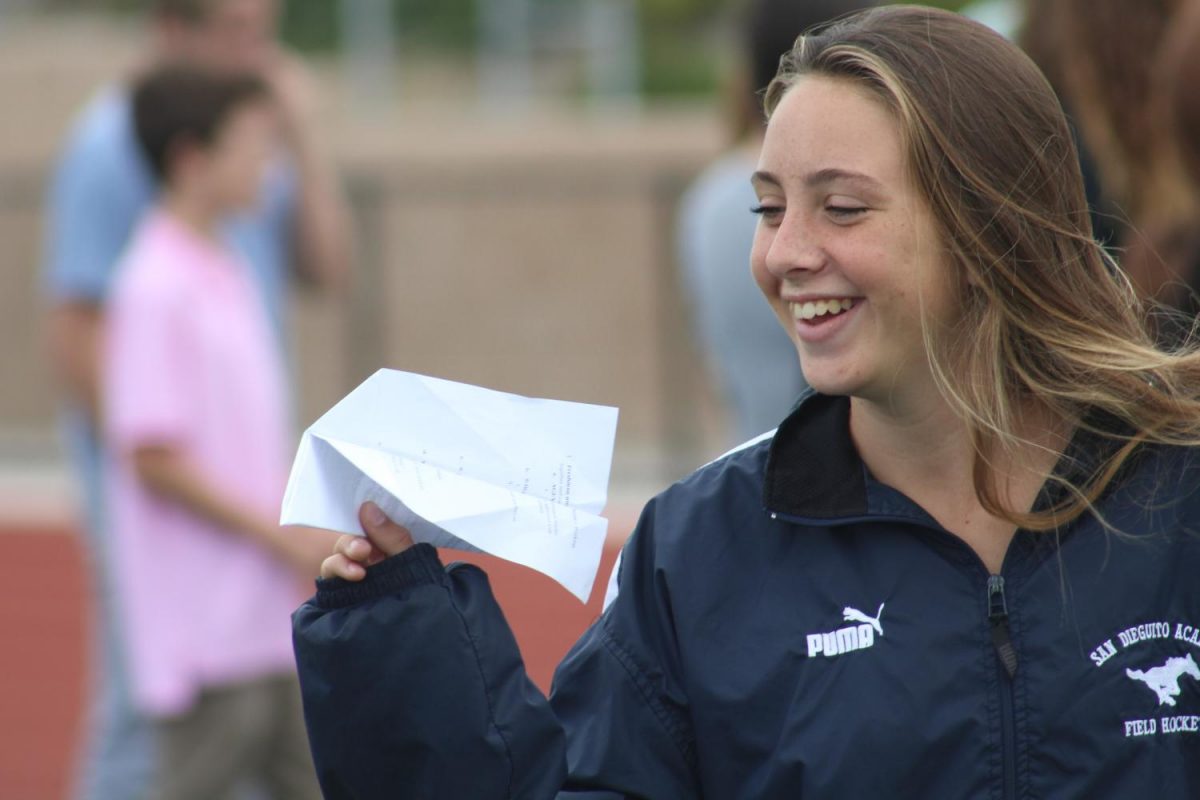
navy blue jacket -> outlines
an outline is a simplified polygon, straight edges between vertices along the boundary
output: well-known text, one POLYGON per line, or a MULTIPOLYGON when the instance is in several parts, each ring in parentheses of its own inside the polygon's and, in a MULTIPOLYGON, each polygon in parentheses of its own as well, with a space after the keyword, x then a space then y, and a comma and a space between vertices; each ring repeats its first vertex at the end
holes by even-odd
MULTIPOLYGON (((1200 797, 1200 462, 1194 449, 1143 447, 1097 505, 1117 533, 1107 531, 1090 515, 1054 534, 1017 533, 999 575, 991 575, 973 551, 908 498, 871 478, 849 440, 847 400, 816 395, 802 404, 770 439, 700 469, 650 502, 623 553, 618 597, 560 664, 548 702, 530 682, 483 572, 471 566, 441 567, 434 550, 422 544, 371 569, 365 582, 322 581, 316 597, 295 613, 295 642, 311 742, 326 798, 654 798, 785 798, 789 800, 882 798, 1091 800, 1200 797)), ((1080 432, 1056 470, 1067 477, 1088 473, 1105 444, 1080 432)), ((1057 496, 1051 480, 1038 502, 1053 503, 1057 496)))

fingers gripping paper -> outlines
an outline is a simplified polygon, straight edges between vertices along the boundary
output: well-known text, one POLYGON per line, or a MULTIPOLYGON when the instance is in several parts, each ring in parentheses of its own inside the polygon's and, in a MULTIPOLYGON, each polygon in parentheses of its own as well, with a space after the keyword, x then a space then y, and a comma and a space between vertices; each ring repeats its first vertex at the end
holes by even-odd
POLYGON ((494 555, 544 572, 586 603, 598 569, 608 524, 600 514, 605 504, 617 419, 616 408, 524 397, 400 371, 381 369, 315 422, 302 437, 283 502, 281 524, 307 525, 361 535, 357 509, 369 499, 411 531, 415 541, 494 555))

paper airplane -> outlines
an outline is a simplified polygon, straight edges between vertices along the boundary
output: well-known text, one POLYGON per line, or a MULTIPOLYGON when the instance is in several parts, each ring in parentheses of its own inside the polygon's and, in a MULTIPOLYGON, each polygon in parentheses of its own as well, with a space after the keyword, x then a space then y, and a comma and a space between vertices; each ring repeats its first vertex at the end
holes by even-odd
POLYGON ((368 499, 410 530, 416 542, 489 554, 527 566, 548 575, 586 603, 598 569, 607 530, 607 520, 600 516, 606 501, 618 411, 609 407, 520 396, 386 368, 377 372, 317 420, 302 436, 283 502, 280 523, 310 526, 361 535, 357 509, 368 499))

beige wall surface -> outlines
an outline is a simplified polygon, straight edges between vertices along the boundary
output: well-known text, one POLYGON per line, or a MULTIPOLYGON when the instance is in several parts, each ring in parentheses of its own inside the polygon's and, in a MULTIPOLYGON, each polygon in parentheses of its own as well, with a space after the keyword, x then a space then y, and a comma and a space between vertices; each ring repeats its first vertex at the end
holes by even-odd
MULTIPOLYGON (((718 452, 725 443, 720 410, 690 336, 672 254, 674 206, 684 185, 720 147, 721 129, 710 109, 647 109, 608 117, 588 109, 535 108, 516 117, 483 113, 462 100, 443 67, 435 90, 409 89, 402 99, 370 110, 352 106, 341 89, 336 65, 316 65, 319 127, 351 200, 356 249, 354 282, 343 297, 298 292, 292 307, 298 424, 306 424, 373 371, 386 365, 520 393, 618 405, 621 413, 614 478, 653 483, 677 477, 718 452)), ((136 31, 70 19, 0 29, 0 103, 5 121, 0 137, 0 321, 0 459, 11 463, 52 453, 55 403, 40 344, 41 298, 38 288, 42 194, 57 148, 72 116, 98 84, 117 78, 136 57, 136 31)))

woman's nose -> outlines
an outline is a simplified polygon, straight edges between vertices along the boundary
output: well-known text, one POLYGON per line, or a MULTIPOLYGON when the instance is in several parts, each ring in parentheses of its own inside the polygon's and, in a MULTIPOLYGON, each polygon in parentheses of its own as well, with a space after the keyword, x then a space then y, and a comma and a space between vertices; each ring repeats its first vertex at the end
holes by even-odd
POLYGON ((781 278, 798 271, 818 271, 824 264, 826 260, 824 249, 811 224, 799 215, 785 215, 771 242, 766 255, 766 267, 774 275, 781 278))

